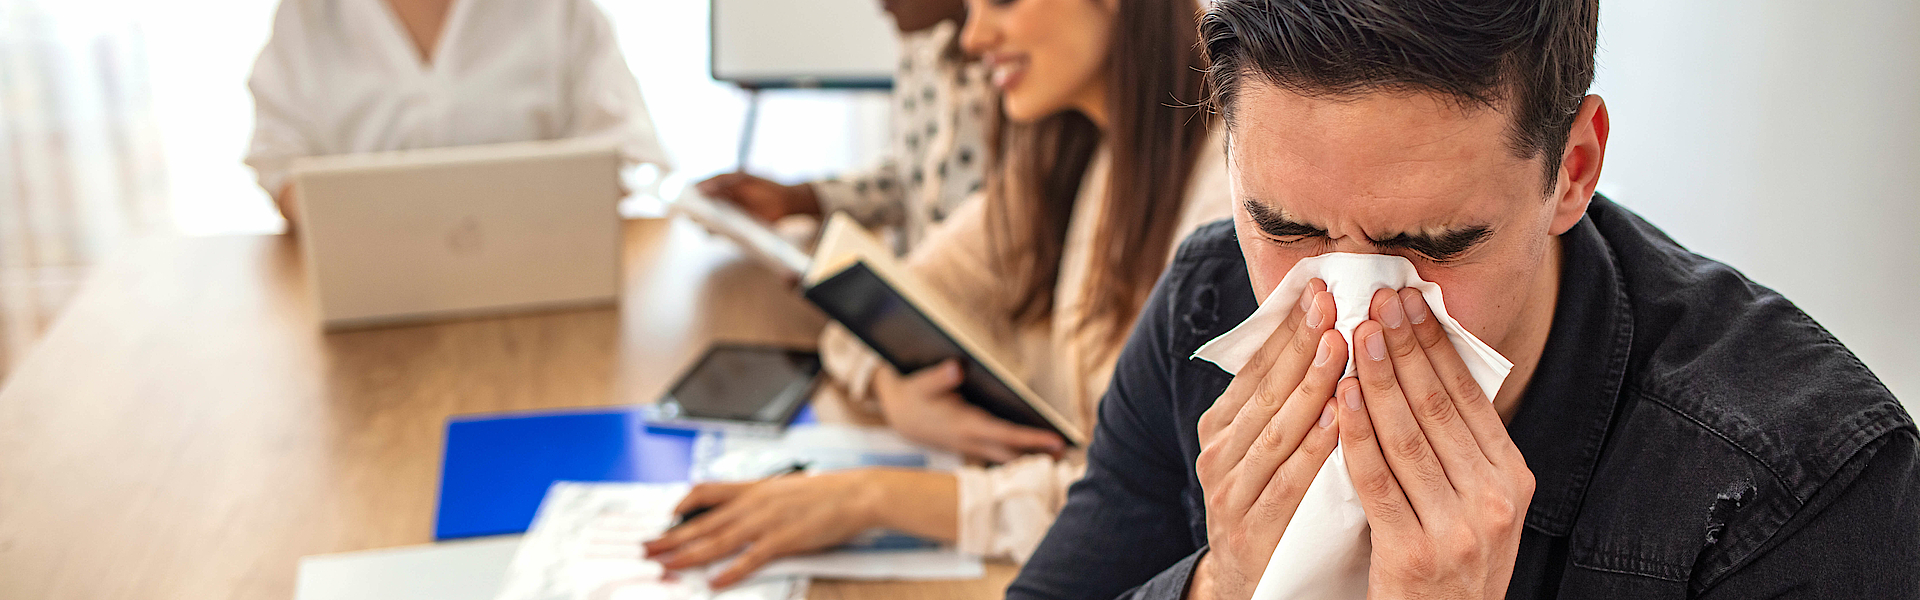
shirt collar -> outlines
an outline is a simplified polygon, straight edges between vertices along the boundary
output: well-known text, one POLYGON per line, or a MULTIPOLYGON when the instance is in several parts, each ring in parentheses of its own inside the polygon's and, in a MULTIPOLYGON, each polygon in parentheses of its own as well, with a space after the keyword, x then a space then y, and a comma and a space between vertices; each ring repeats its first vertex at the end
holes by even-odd
MULTIPOLYGON (((1569 535, 1603 446, 1616 408, 1630 353, 1633 325, 1629 302, 1617 259, 1589 215, 1562 236, 1561 280, 1552 327, 1538 366, 1508 431, 1536 479, 1536 489, 1526 520, 1528 526, 1556 536, 1569 535)), ((1609 203, 1598 195, 1593 200, 1594 208, 1604 208, 1609 203)))

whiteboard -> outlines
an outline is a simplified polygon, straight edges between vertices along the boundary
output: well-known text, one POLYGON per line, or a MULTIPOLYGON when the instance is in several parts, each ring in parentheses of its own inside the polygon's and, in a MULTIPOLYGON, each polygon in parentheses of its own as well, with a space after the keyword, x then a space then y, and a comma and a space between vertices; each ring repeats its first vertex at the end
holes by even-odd
POLYGON ((896 35, 891 17, 884 12, 878 0, 711 0, 711 77, 747 87, 889 87, 897 60, 896 35))

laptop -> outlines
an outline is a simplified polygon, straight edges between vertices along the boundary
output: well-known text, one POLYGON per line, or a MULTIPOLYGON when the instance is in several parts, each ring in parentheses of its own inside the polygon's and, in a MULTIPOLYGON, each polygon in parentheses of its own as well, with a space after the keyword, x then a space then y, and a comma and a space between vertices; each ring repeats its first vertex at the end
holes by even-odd
POLYGON ((616 147, 607 141, 562 140, 316 157, 297 160, 292 175, 301 210, 300 238, 325 329, 332 330, 531 311, 604 306, 618 303, 622 223, 617 211, 621 158, 616 147))

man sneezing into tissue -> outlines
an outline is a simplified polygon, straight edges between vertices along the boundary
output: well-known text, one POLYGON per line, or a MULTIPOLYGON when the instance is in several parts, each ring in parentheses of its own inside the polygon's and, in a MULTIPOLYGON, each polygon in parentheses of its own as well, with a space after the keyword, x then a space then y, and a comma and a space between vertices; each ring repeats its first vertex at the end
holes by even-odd
POLYGON ((1072 488, 1061 516, 1007 593, 1010 598, 1360 599, 1367 598, 1920 598, 1920 459, 1914 423, 1887 389, 1842 345, 1783 297, 1725 266, 1689 252, 1634 214, 1595 194, 1610 127, 1604 102, 1585 92, 1593 76, 1597 13, 1595 0, 1525 0, 1442 2, 1215 0, 1201 23, 1215 110, 1224 117, 1236 217, 1196 231, 1183 245, 1142 312, 1101 406, 1085 479, 1072 488))

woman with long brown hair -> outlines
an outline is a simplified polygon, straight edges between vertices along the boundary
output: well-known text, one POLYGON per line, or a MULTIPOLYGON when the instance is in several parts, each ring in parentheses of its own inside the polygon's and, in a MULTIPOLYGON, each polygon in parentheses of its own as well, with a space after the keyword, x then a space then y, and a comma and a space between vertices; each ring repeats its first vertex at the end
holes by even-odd
MULTIPOLYGON (((917 245, 907 257, 909 267, 986 336, 989 350, 1062 414, 1089 430, 1126 334, 1179 239, 1200 225, 1231 214, 1221 136, 1201 105, 1204 65, 1196 42, 1199 5, 1193 0, 970 0, 962 45, 985 61, 1002 96, 1001 122, 984 198, 965 204, 917 245)), ((713 508, 646 546, 669 568, 693 567, 740 552, 742 557, 712 583, 730 585, 773 557, 832 546, 868 528, 881 527, 958 543, 962 550, 1023 560, 1038 543, 1085 464, 1057 435, 1000 421, 955 395, 961 374, 952 362, 907 375, 895 372, 839 330, 829 330, 821 345, 836 387, 856 407, 868 407, 908 438, 995 465, 954 472, 877 468, 696 487, 679 509, 713 508)))

